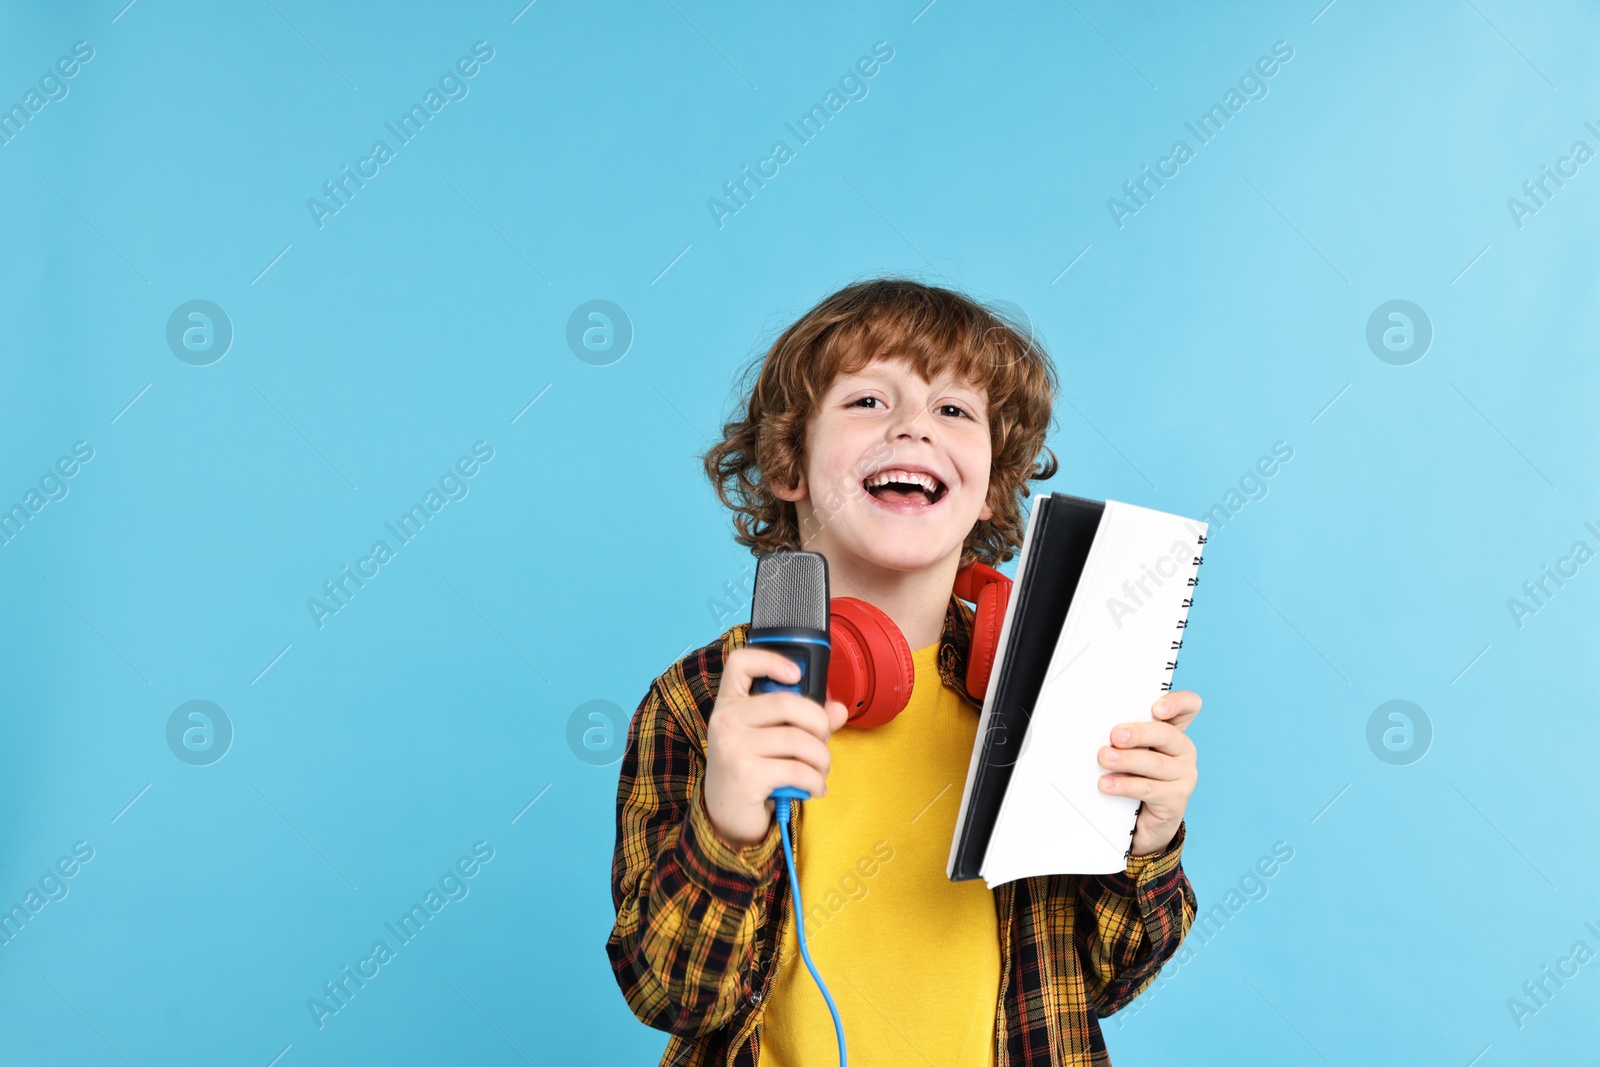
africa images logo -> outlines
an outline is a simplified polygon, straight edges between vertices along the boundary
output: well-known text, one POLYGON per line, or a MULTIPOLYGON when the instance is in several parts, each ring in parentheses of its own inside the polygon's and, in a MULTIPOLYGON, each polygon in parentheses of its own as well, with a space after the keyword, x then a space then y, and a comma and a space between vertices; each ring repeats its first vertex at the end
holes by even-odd
POLYGON ((1119 231, 1126 226, 1125 220, 1140 213, 1166 184, 1180 175, 1182 167, 1196 158, 1198 148, 1210 143, 1249 102, 1264 100, 1270 91, 1267 82, 1295 57, 1294 48, 1281 39, 1273 43, 1270 56, 1263 55, 1239 77, 1236 88, 1230 86, 1223 95, 1221 102, 1214 103, 1194 120, 1185 122, 1184 126, 1196 141, 1193 147, 1184 139, 1175 140, 1167 154, 1157 160, 1153 171, 1149 164, 1141 164, 1140 175, 1123 183, 1122 189, 1125 199, 1113 196, 1105 202, 1111 218, 1119 231))
POLYGON ((366 184, 380 174, 382 168, 397 157, 397 149, 408 144, 422 132, 433 117, 442 112, 448 103, 463 101, 471 91, 467 81, 479 75, 483 66, 493 60, 496 51, 486 41, 480 40, 473 45, 471 57, 463 55, 437 78, 437 88, 429 86, 418 103, 414 103, 392 122, 385 122, 384 126, 394 138, 394 145, 383 139, 376 140, 365 157, 358 159, 353 171, 349 164, 342 164, 338 177, 324 182, 323 193, 326 199, 309 197, 306 206, 319 231, 325 228, 325 220, 340 213, 366 184))
POLYGON ((473 844, 470 855, 462 855, 426 889, 420 902, 415 902, 394 921, 385 922, 384 927, 393 940, 383 936, 373 943, 368 954, 357 959, 354 965, 342 964, 335 977, 324 981, 321 994, 307 998, 306 1006, 318 1030, 325 1029, 327 1019, 348 1008, 357 995, 398 957, 399 950, 412 943, 449 904, 466 900, 471 890, 470 883, 496 855, 494 848, 484 839, 473 844))

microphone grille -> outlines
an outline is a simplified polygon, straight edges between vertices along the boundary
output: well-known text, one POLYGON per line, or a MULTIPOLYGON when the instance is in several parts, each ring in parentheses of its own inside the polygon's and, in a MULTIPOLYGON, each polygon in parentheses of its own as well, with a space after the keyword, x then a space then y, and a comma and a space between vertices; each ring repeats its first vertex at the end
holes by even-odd
POLYGON ((795 550, 780 550, 760 557, 757 562, 751 624, 752 629, 785 628, 803 628, 826 632, 829 628, 829 591, 826 558, 819 553, 795 550))

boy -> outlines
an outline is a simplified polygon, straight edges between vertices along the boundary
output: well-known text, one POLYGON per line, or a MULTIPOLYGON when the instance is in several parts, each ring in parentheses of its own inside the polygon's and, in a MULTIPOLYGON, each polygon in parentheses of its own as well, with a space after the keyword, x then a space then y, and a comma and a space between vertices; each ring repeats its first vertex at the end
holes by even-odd
POLYGON ((1028 481, 1057 472, 1045 440, 1056 383, 1048 357, 1035 343, 966 296, 910 281, 887 278, 853 284, 827 298, 784 332, 753 371, 744 412, 703 459, 721 499, 735 511, 736 540, 757 552, 804 547, 827 557, 833 595, 866 599, 893 619, 914 651, 915 685, 906 709, 879 728, 842 730, 847 710, 782 692, 751 695, 752 678, 799 679, 789 659, 745 645, 746 623, 680 660, 653 682, 630 726, 618 787, 612 890, 617 917, 606 948, 624 998, 640 1020, 671 1033, 662 1066, 796 1067, 837 1061, 831 1017, 798 956, 792 898, 769 793, 786 784, 812 794, 793 808, 791 831, 810 953, 840 1009, 853 1062, 1018 1066, 1109 1064, 1098 1020, 1132 1001, 1176 950, 1195 916, 1195 895, 1180 865, 1184 810, 1196 780, 1194 745, 1183 732, 1201 706, 1194 692, 1165 693, 1149 721, 1119 724, 1100 753, 1103 790, 1142 800, 1126 871, 1112 875, 1035 877, 998 886, 947 880, 946 862, 981 705, 963 686, 973 610, 951 594, 957 569, 975 559, 995 566, 1020 550, 1028 481))

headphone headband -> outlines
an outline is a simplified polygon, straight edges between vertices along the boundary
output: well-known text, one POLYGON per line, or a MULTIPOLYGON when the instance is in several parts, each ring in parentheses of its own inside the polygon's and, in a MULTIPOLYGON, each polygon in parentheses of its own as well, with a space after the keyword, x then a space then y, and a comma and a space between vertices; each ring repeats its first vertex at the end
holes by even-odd
POLYGON ((1011 580, 993 568, 981 562, 975 561, 961 568, 956 575, 953 592, 957 596, 968 603, 977 604, 982 592, 991 585, 999 584, 1009 594, 1011 580))

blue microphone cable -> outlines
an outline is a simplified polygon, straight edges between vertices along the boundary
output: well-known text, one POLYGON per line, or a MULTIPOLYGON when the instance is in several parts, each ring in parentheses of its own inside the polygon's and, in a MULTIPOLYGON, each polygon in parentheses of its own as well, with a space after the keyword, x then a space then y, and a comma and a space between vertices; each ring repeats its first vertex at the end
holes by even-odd
POLYGON ((839 1067, 847 1067, 847 1054, 841 1019, 830 993, 809 954, 805 933, 800 888, 795 866, 790 835, 791 802, 809 799, 809 793, 794 787, 781 787, 770 794, 775 801, 775 814, 779 826, 783 851, 791 887, 795 914, 798 945, 804 962, 822 994, 832 1017, 839 1049, 839 1067))

